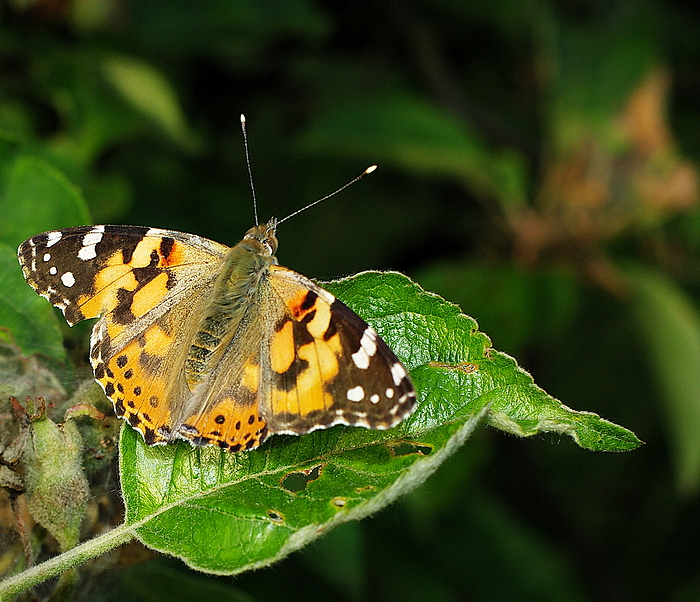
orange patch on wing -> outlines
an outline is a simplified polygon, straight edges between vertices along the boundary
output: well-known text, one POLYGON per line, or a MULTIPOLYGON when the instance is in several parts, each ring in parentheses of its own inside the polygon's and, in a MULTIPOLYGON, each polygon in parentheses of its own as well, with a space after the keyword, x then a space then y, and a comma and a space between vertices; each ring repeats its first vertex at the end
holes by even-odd
POLYGON ((313 317, 306 325, 308 330, 313 337, 319 339, 323 337, 327 330, 330 323, 331 315, 330 306, 329 304, 318 299, 316 301, 312 309, 316 311, 313 317))
POLYGON ((169 252, 167 257, 161 255, 158 265, 160 267, 169 267, 182 264, 184 259, 183 246, 180 242, 174 241, 170 248, 169 252))
POLYGON ((275 333, 272 339, 270 348, 271 362, 271 366, 272 370, 279 374, 286 372, 291 366, 295 358, 295 348, 293 332, 293 322, 289 319, 284 325, 282 329, 275 333))
POLYGON ((113 340, 117 338, 126 328, 125 325, 114 323, 116 322, 108 322, 107 330, 109 337, 113 340))
POLYGON ((297 293, 286 301, 287 304, 294 318, 299 321, 303 319, 305 315, 314 310, 314 306, 306 309, 302 307, 307 297, 308 289, 304 288, 300 288, 297 293))
POLYGON ((117 292, 120 287, 129 290, 135 290, 138 284, 129 265, 122 264, 121 253, 115 253, 110 259, 107 266, 97 272, 95 283, 95 295, 83 295, 76 301, 86 319, 96 317, 105 311, 114 308, 118 303, 117 292))
POLYGON ((140 289, 134 295, 131 310, 136 317, 141 317, 156 306, 166 295, 168 291, 166 285, 170 276, 164 271, 140 289))
POLYGON ((152 260, 151 256, 154 251, 158 252, 161 240, 160 238, 146 237, 137 244, 132 255, 128 265, 132 268, 141 267, 146 267, 150 265, 152 260))
MULTIPOLYGON (((157 322, 152 325, 144 332, 140 341, 137 341, 139 348, 148 354, 164 358, 170 345, 172 344, 173 338, 170 334, 163 329, 159 322, 157 322)), ((148 365, 144 363, 144 366, 148 365)))
POLYGON ((258 364, 248 364, 244 367, 243 376, 239 385, 253 391, 257 391, 259 387, 260 377, 260 368, 258 364))
POLYGON ((297 375, 295 386, 289 390, 273 387, 271 405, 272 413, 283 413, 296 414, 304 416, 312 412, 326 409, 332 405, 333 399, 332 395, 325 390, 324 384, 330 382, 337 376, 339 369, 338 352, 340 348, 340 338, 336 335, 326 342, 318 341, 301 346, 297 351, 298 358, 308 363, 305 369, 297 375))

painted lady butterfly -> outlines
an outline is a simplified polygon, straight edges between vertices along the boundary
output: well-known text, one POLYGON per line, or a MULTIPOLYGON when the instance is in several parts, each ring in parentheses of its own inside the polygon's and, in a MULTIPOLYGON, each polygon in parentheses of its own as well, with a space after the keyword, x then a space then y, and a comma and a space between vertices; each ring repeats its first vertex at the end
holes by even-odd
POLYGON ((240 243, 231 248, 192 234, 136 226, 87 226, 41 233, 20 244, 18 255, 27 283, 61 310, 70 326, 86 318, 99 318, 92 331, 90 358, 95 377, 113 403, 116 414, 142 433, 146 444, 164 444, 178 437, 198 446, 217 445, 230 451, 249 450, 258 447, 271 433, 301 434, 339 424, 381 429, 393 427, 414 409, 416 394, 406 369, 375 331, 338 299, 303 276, 277 264, 276 218, 265 224, 251 228, 240 243))

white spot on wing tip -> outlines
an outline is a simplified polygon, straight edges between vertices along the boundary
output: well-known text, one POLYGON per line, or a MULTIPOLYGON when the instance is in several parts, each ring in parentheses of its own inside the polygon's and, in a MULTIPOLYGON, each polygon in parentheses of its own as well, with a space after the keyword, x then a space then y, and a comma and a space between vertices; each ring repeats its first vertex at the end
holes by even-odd
POLYGON ((361 348, 366 352, 367 356, 371 357, 374 356, 377 350, 377 346, 376 342, 377 336, 376 332, 370 327, 368 326, 365 330, 361 338, 360 343, 361 348))
POLYGON ((62 231, 53 231, 48 233, 46 247, 50 247, 60 241, 62 237, 62 231))
POLYGON ((368 368, 370 361, 370 357, 363 347, 361 346, 355 353, 351 354, 352 359, 357 368, 364 370, 368 368))
POLYGON ((83 237, 82 241, 83 247, 93 246, 97 244, 102 241, 104 230, 104 226, 97 226, 92 229, 83 237))
POLYGON ((402 365, 397 361, 391 368, 392 377, 395 385, 398 386, 401 382, 407 375, 406 371, 402 365))
POLYGON ((87 246, 83 246, 78 253, 78 258, 84 261, 87 261, 93 259, 97 256, 95 245, 96 244, 92 244, 87 246))
POLYGON ((72 272, 67 272, 63 274, 62 273, 61 279, 60 277, 62 283, 67 287, 72 287, 75 283, 75 278, 72 272))

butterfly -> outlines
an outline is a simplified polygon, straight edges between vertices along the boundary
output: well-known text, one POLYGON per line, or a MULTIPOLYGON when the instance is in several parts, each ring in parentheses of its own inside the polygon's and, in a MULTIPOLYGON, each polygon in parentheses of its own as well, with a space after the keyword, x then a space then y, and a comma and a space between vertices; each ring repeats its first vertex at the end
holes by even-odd
POLYGON ((302 434, 340 424, 379 429, 393 428, 415 408, 416 394, 407 370, 373 328, 334 296, 304 276, 277 264, 276 218, 251 228, 237 245, 229 247, 193 234, 138 226, 84 226, 51 231, 31 237, 19 246, 18 255, 25 279, 40 294, 61 310, 70 326, 86 318, 98 318, 90 338, 90 360, 95 378, 115 407, 116 414, 141 433, 146 444, 153 445, 183 439, 196 446, 214 445, 233 452, 255 449, 272 434, 302 434))

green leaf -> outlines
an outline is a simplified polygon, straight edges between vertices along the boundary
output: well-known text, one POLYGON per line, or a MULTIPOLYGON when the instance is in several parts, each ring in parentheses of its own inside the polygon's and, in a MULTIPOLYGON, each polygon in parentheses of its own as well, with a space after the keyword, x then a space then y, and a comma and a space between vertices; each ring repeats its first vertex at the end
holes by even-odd
POLYGON ((489 338, 479 332, 475 321, 460 312, 459 308, 426 291, 399 273, 366 273, 324 285, 370 322, 410 369, 421 398, 416 412, 398 427, 385 432, 338 427, 300 437, 275 436, 254 452, 233 454, 212 448, 196 449, 184 443, 148 448, 139 435, 127 426, 122 430, 120 468, 128 523, 146 545, 181 558, 189 565, 208 572, 231 574, 268 564, 303 546, 336 524, 365 517, 422 483, 447 457, 463 444, 488 411, 492 425, 523 436, 549 430, 569 434, 584 448, 614 450, 631 449, 640 444, 633 434, 592 414, 576 412, 559 403, 534 385, 531 377, 508 356, 491 349, 489 338))
POLYGON ((523 205, 527 196, 527 181, 525 165, 522 158, 514 151, 491 148, 471 124, 460 120, 437 106, 402 91, 386 91, 383 95, 360 99, 344 96, 319 115, 301 141, 306 149, 328 156, 338 152, 341 147, 344 158, 353 153, 380 163, 389 163, 413 172, 452 177, 483 194, 490 194, 510 205, 523 205))
POLYGON ((28 237, 46 230, 90 223, 90 219, 86 204, 81 194, 60 171, 42 159, 19 150, 14 143, 0 140, 0 241, 15 247, 28 237))
POLYGON ((637 325, 646 343, 651 365, 661 386, 667 406, 667 415, 671 432, 676 469, 676 479, 679 490, 688 495, 695 493, 700 484, 700 392, 700 312, 685 292, 673 281, 658 271, 640 266, 636 266, 627 270, 626 274, 635 292, 632 304, 637 325))
POLYGON ((90 219, 86 204, 81 194, 60 171, 42 159, 27 152, 18 144, 8 140, 0 140, 0 242, 0 275, 0 329, 19 346, 24 356, 38 353, 64 362, 67 358, 58 321, 51 306, 28 286, 22 277, 16 254, 17 245, 30 236, 46 230, 90 223, 90 219))
POLYGON ((105 59, 102 66, 106 78, 132 106, 159 125, 165 133, 185 148, 194 148, 201 143, 189 129, 174 89, 163 73, 150 64, 122 55, 117 55, 105 59))
POLYGON ((0 243, 0 339, 5 334, 19 347, 25 356, 37 353, 62 361, 67 359, 58 320, 50 304, 34 292, 25 282, 20 269, 15 250, 0 243))

